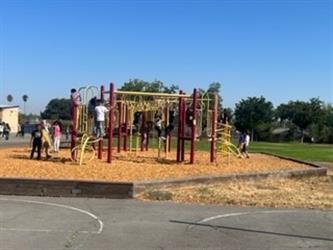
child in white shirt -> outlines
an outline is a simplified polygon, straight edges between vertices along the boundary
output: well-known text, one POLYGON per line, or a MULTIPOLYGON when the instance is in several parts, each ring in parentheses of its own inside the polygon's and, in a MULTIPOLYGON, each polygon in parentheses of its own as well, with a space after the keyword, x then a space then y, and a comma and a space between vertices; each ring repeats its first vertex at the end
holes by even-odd
POLYGON ((96 126, 95 130, 96 132, 96 136, 97 138, 101 138, 105 135, 104 132, 105 114, 109 112, 109 110, 104 106, 103 105, 101 101, 99 101, 101 100, 97 101, 97 105, 95 108, 95 112, 96 126))

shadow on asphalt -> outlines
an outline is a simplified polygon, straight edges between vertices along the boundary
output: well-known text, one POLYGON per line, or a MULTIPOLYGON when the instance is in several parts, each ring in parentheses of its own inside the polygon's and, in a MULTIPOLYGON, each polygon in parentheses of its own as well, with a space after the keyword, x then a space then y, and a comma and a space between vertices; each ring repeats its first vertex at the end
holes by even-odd
POLYGON ((170 220, 169 222, 173 223, 190 225, 195 226, 209 227, 215 229, 223 229, 237 231, 247 232, 263 234, 279 236, 296 238, 307 239, 324 241, 328 241, 333 242, 333 238, 329 238, 312 236, 303 235, 291 234, 276 232, 258 230, 241 228, 224 226, 214 225, 202 223, 191 222, 175 220, 170 220))

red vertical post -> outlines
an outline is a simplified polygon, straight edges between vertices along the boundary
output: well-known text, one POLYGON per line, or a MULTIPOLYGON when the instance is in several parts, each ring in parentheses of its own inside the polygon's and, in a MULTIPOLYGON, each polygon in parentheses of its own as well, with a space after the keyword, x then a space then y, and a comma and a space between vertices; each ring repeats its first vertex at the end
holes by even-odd
MULTIPOLYGON (((213 163, 216 159, 216 132, 217 114, 217 108, 218 98, 216 94, 214 95, 213 106, 214 104, 213 109, 211 121, 211 137, 210 154, 210 162, 213 163)), ((209 106, 208 109, 209 111, 209 106)))
POLYGON ((121 151, 121 144, 122 128, 122 106, 123 106, 121 102, 119 102, 118 105, 118 135, 117 139, 118 137, 117 144, 117 152, 120 153, 121 151))
MULTIPOLYGON (((163 112, 164 112, 165 122, 165 128, 169 127, 168 126, 168 113, 167 115, 168 110, 166 107, 163 112)), ((167 153, 168 147, 167 149, 167 145, 169 142, 169 140, 167 144, 165 140, 164 148, 164 152, 167 153)), ((167 141, 169 137, 166 135, 165 136, 167 141)))
MULTIPOLYGON (((183 115, 182 114, 182 98, 183 97, 179 96, 178 105, 178 123, 177 140, 177 162, 180 162, 181 158, 181 146, 182 124, 183 115)), ((181 89, 179 92, 180 96, 182 93, 181 89)))
POLYGON ((192 104, 192 119, 193 117, 192 123, 191 140, 190 160, 190 164, 192 164, 194 163, 195 153, 195 149, 196 131, 196 123, 197 105, 197 89, 194 89, 192 99, 193 97, 192 104))
MULTIPOLYGON (((103 136, 102 136, 99 141, 98 152, 98 159, 102 159, 103 157, 103 136)), ((100 98, 102 102, 104 99, 104 95, 105 89, 103 85, 101 87, 101 93, 100 93, 101 95, 100 98)))
POLYGON ((125 103, 124 105, 124 109, 125 121, 125 128, 123 140, 123 149, 126 153, 127 149, 128 135, 128 121, 129 123, 128 118, 129 114, 128 113, 128 107, 125 103))
POLYGON ((114 110, 113 105, 114 107, 114 84, 112 83, 110 83, 109 102, 110 106, 109 115, 108 136, 108 155, 107 159, 108 163, 111 163, 112 161, 112 155, 113 137, 113 124, 114 110))
POLYGON ((184 161, 185 159, 185 133, 186 117, 186 102, 184 98, 182 100, 182 124, 181 145, 181 161, 184 161))
POLYGON ((71 155, 73 160, 76 159, 76 156, 74 151, 72 150, 74 149, 76 145, 77 133, 77 122, 78 108, 73 102, 71 105, 71 155))

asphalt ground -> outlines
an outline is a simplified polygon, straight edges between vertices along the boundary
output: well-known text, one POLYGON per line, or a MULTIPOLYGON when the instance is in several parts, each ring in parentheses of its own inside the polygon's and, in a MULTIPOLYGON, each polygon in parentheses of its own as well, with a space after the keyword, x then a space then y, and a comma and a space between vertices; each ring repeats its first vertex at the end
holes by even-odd
MULTIPOLYGON (((28 197, 18 196, 0 196, 0 250, 55 250, 80 249, 85 250, 106 249, 232 249, 333 249, 333 211, 294 209, 249 208, 178 204, 167 202, 145 202, 134 200, 116 200, 71 198, 28 197)), ((21 138, 12 137, 9 141, 0 140, 0 147, 7 147, 28 146, 30 137, 21 138)))
POLYGON ((101 249, 263 249, 333 249, 333 211, 293 209, 246 208, 179 204, 168 202, 145 202, 134 200, 117 200, 97 199, 0 196, 0 250, 21 249, 27 250, 48 249, 82 249, 86 250, 101 249))

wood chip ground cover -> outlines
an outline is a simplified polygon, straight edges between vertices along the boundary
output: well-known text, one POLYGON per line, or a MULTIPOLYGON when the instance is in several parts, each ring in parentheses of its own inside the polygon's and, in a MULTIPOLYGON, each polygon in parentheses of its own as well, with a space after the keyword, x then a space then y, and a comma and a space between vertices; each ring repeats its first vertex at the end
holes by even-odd
POLYGON ((58 154, 54 154, 52 158, 48 161, 44 160, 38 161, 29 159, 29 150, 20 148, 0 149, 0 177, 16 177, 44 179, 64 179, 112 181, 132 181, 155 180, 160 180, 192 176, 212 175, 216 175, 236 173, 252 173, 278 171, 308 168, 305 165, 265 155, 257 154, 253 154, 250 159, 227 158, 219 159, 217 164, 213 164, 209 163, 209 154, 206 152, 196 152, 196 163, 193 165, 188 164, 189 155, 186 155, 187 161, 178 165, 175 161, 175 152, 171 152, 168 159, 157 160, 157 151, 153 150, 146 152, 141 152, 137 155, 134 153, 125 153, 117 154, 114 151, 115 159, 112 164, 108 164, 105 160, 106 156, 104 152, 104 160, 94 160, 86 165, 80 166, 70 160, 69 155, 69 150, 63 150, 58 154))

